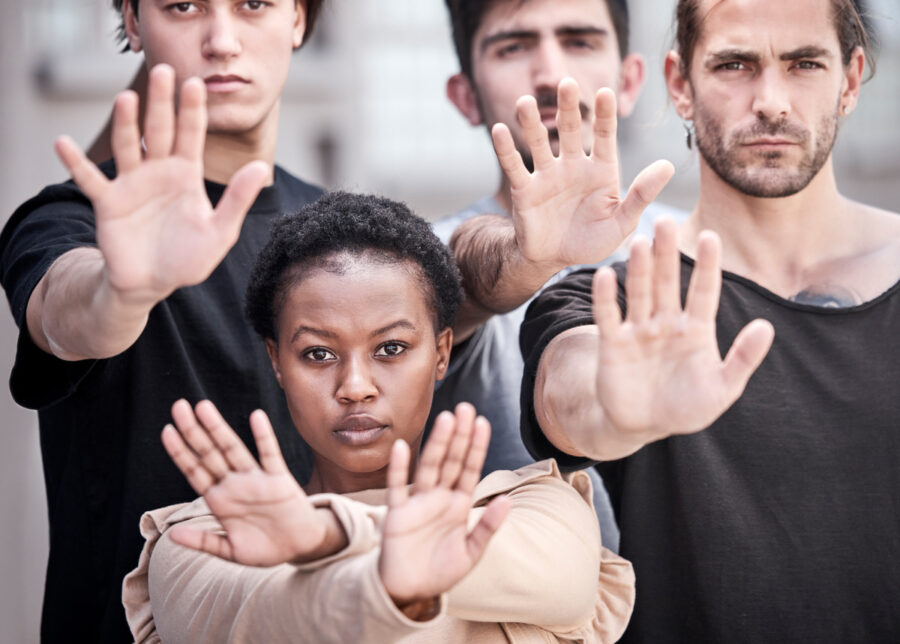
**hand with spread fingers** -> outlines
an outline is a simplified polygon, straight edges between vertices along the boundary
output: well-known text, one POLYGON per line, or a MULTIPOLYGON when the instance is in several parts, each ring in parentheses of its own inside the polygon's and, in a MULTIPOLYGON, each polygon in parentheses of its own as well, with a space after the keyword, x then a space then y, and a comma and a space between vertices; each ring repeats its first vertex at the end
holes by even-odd
POLYGON ((190 78, 181 86, 177 116, 175 110, 175 74, 171 67, 160 64, 150 71, 143 143, 138 125, 138 96, 131 90, 118 95, 114 108, 111 145, 118 175, 110 181, 86 156, 70 137, 59 138, 55 150, 78 186, 90 200, 95 212, 97 241, 104 260, 107 285, 125 301, 151 306, 178 288, 205 281, 237 240, 244 217, 272 172, 264 161, 252 161, 234 173, 216 209, 209 202, 204 182, 203 154, 207 132, 206 87, 200 78, 190 78))
POLYGON ((343 548, 344 533, 329 509, 315 509, 288 469, 267 416, 261 409, 252 413, 250 423, 260 458, 259 464, 210 401, 201 401, 193 411, 188 401, 180 400, 173 405, 172 414, 175 426, 169 425, 164 428, 162 438, 166 450, 197 493, 202 495, 225 531, 224 535, 182 526, 174 526, 169 534, 176 543, 245 565, 266 566, 317 559, 343 548))
POLYGON ((524 259, 536 265, 546 265, 551 273, 571 265, 600 262, 610 256, 635 228, 642 212, 657 196, 675 171, 668 161, 656 161, 639 174, 624 197, 620 197, 620 174, 616 139, 617 123, 615 94, 609 89, 600 89, 594 98, 593 143, 589 155, 584 152, 581 133, 582 115, 579 103, 579 87, 572 78, 560 82, 558 89, 557 127, 559 140, 559 156, 554 155, 534 97, 524 96, 517 102, 517 112, 533 162, 533 173, 529 171, 516 148, 510 130, 503 124, 494 125, 492 136, 496 154, 511 187, 512 213, 518 249, 524 259))
POLYGON ((680 262, 675 223, 669 219, 657 223, 653 248, 645 237, 632 244, 625 285, 627 313, 624 321, 616 299, 616 274, 608 266, 598 270, 593 282, 593 310, 599 336, 596 389, 598 401, 603 411, 604 428, 624 452, 613 456, 624 457, 645 444, 672 435, 691 433, 706 428, 739 398, 753 373, 765 358, 774 338, 774 329, 769 322, 758 318, 745 326, 737 336, 723 361, 716 338, 716 316, 721 288, 720 243, 718 236, 710 231, 702 232, 698 241, 696 260, 683 308, 681 303, 680 262))
POLYGON ((438 416, 429 439, 421 454, 411 489, 407 487, 410 455, 408 445, 400 440, 394 444, 388 474, 388 513, 384 522, 379 571, 386 590, 397 604, 433 598, 449 590, 475 566, 509 511, 510 501, 504 496, 497 497, 489 503, 476 525, 470 530, 467 525, 474 489, 479 480, 489 441, 490 427, 486 419, 475 416, 474 407, 462 402, 453 413, 446 411, 438 416))

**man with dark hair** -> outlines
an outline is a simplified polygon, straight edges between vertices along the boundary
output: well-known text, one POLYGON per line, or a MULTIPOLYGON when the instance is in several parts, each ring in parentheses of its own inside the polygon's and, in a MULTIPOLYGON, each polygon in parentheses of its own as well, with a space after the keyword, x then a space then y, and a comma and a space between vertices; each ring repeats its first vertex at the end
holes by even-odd
MULTIPOLYGON (((447 95, 472 126, 506 124, 517 149, 529 167, 533 166, 517 111, 517 100, 525 94, 535 97, 543 124, 548 128, 554 155, 559 153, 556 120, 558 86, 564 78, 573 77, 581 90, 576 98, 580 112, 577 125, 583 149, 591 148, 594 95, 603 86, 616 91, 619 117, 630 115, 644 81, 644 61, 639 54, 629 52, 628 9, 624 0, 446 0, 461 71, 447 81, 447 95)), ((523 366, 517 340, 527 301, 556 271, 544 270, 514 298, 501 304, 494 298, 481 298, 477 282, 499 272, 495 261, 513 262, 514 247, 474 263, 466 256, 469 238, 485 225, 514 235, 513 200, 510 182, 504 174, 496 192, 435 224, 436 233, 453 247, 464 272, 467 299, 454 330, 456 343, 447 377, 437 385, 431 418, 463 401, 469 401, 492 422, 493 434, 485 470, 516 468, 532 461, 519 436, 519 393, 523 366)), ((605 546, 616 548, 617 530, 600 479, 592 473, 605 546)), ((641 222, 647 232, 663 209, 650 205, 641 222)), ((607 253, 591 255, 590 261, 608 260, 607 253)))
MULTIPOLYGON (((211 397, 240 419, 261 405, 274 414, 289 467, 301 481, 309 474, 307 448, 292 430, 288 412, 266 355, 243 318, 241 304, 253 258, 264 243, 273 219, 317 198, 322 191, 273 166, 279 102, 293 52, 311 31, 322 0, 160 2, 115 0, 128 50, 142 53, 149 72, 143 137, 138 122, 138 97, 131 91, 116 98, 110 138, 114 161, 94 167, 70 138, 59 138, 56 149, 75 181, 49 187, 15 211, 0 236, 0 276, 21 334, 9 387, 18 403, 38 410, 50 524, 50 550, 41 629, 43 641, 126 642, 129 636, 121 603, 122 578, 135 564, 142 544, 137 521, 145 510, 191 499, 194 493, 160 447, 158 436, 170 404, 185 394, 193 401, 211 397)), ((249 442, 249 426, 237 430, 249 442)))
MULTIPOLYGON (((842 197, 836 186, 831 153, 840 124, 856 107, 870 48, 859 2, 849 0, 682 0, 678 3, 677 49, 666 56, 665 72, 670 98, 700 152, 700 190, 696 207, 680 229, 669 221, 658 225, 654 244, 634 242, 628 265, 574 273, 543 292, 530 308, 520 337, 526 362, 522 391, 522 436, 537 457, 556 456, 565 469, 596 465, 609 489, 621 531, 621 553, 635 564, 638 603, 624 641, 747 642, 884 642, 900 640, 900 505, 900 433, 900 398, 900 345, 893 339, 900 314, 900 217, 842 197)), ((536 128, 527 128, 528 141, 536 140, 536 128)))

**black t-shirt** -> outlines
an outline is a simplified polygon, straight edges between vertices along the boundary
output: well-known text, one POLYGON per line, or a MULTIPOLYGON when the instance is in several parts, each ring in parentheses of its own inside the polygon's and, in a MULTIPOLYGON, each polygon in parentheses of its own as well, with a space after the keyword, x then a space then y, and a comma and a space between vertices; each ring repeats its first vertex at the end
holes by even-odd
MULTIPOLYGON (((170 405, 182 396, 193 403, 205 398, 212 400, 246 443, 253 445, 247 416, 258 407, 270 415, 289 467, 302 483, 308 478, 312 457, 293 425, 262 342, 244 319, 243 300, 249 273, 276 217, 317 199, 322 192, 276 167, 274 184, 263 189, 246 218, 238 241, 205 283, 178 290, 152 310, 144 332, 131 348, 110 359, 66 362, 41 351, 30 340, 24 314, 32 290, 54 260, 72 248, 95 245, 95 229, 91 205, 72 182, 50 186, 15 211, 0 236, 0 276, 21 334, 9 386, 17 403, 39 411, 40 439, 49 509, 50 547, 41 631, 43 641, 131 642, 121 603, 122 577, 136 566, 143 540, 139 532, 139 518, 145 510, 191 500, 197 496, 166 454, 159 438, 162 427, 170 421, 170 405)), ((207 192, 214 205, 222 195, 224 186, 207 182, 207 192)), ((110 177, 115 171, 110 163, 101 167, 110 177)))
MULTIPOLYGON (((621 554, 633 562, 637 580, 637 604, 624 642, 900 642, 900 343, 896 338, 900 324, 900 283, 866 304, 837 310, 792 303, 739 276, 725 272, 717 324, 719 346, 724 355, 740 328, 758 316, 773 322, 776 333, 772 349, 738 401, 710 427, 697 434, 660 440, 621 460, 597 465, 612 499, 621 531, 621 554)), ((540 355, 551 339, 570 327, 591 324, 590 294, 592 271, 581 271, 545 291, 530 307, 519 337, 526 363, 522 394, 522 437, 536 458, 555 456, 570 470, 592 462, 559 453, 541 433, 534 415, 533 390, 540 355)), ((682 258, 683 296, 693 265, 690 259, 682 258)), ((624 266, 618 264, 619 303, 624 310, 624 266)))

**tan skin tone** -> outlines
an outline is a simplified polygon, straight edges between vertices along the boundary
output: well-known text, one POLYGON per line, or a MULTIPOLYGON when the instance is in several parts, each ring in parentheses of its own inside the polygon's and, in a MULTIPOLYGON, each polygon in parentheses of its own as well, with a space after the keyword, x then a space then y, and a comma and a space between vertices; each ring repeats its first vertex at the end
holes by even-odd
POLYGON ((311 268, 300 282, 291 287, 278 321, 279 342, 268 342, 275 372, 286 394, 292 417, 314 452, 315 466, 310 484, 304 492, 287 470, 265 413, 256 410, 250 420, 260 455, 259 465, 207 400, 193 409, 183 400, 173 406, 174 424, 162 432, 166 450, 223 525, 225 536, 184 528, 173 528, 172 537, 179 544, 247 565, 271 565, 312 560, 339 551, 347 540, 330 511, 314 509, 306 494, 320 491, 341 493, 388 487, 388 513, 384 526, 378 572, 390 596, 410 617, 426 619, 434 609, 436 597, 456 584, 475 565, 508 511, 509 503, 503 496, 493 501, 472 531, 467 526, 472 494, 488 448, 490 425, 467 404, 440 415, 420 457, 416 449, 420 443, 435 381, 445 371, 453 334, 448 328, 436 334, 415 265, 387 264, 345 255, 345 275, 311 268))

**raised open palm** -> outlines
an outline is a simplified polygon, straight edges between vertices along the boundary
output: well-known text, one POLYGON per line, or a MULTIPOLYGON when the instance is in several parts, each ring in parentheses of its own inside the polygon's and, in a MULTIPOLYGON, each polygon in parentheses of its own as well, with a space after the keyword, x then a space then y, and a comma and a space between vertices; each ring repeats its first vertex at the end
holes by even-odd
POLYGON ((769 350, 774 337, 774 329, 767 320, 754 320, 742 329, 723 361, 717 344, 715 319, 721 290, 720 241, 713 232, 703 232, 698 240, 696 261, 683 309, 681 304, 680 261, 675 224, 670 219, 657 223, 652 251, 647 239, 639 239, 632 245, 625 284, 627 312, 624 321, 616 299, 616 274, 609 268, 598 269, 593 286, 594 318, 599 331, 597 396, 604 413, 604 422, 621 436, 631 436, 637 446, 671 435, 699 431, 708 426, 735 402, 769 350))
POLYGON ((237 240, 244 217, 270 174, 269 166, 258 160, 241 167, 232 177, 217 207, 213 208, 207 196, 204 181, 203 154, 207 131, 206 89, 201 79, 191 78, 181 86, 178 114, 174 112, 175 77, 173 69, 161 64, 150 71, 143 145, 138 124, 138 97, 132 90, 121 93, 115 103, 111 141, 117 172, 116 179, 108 179, 69 137, 61 137, 56 144, 57 153, 82 191, 91 200, 95 214, 97 242, 105 261, 107 277, 112 288, 140 299, 157 302, 177 288, 202 282, 214 270, 237 240))
POLYGON ((530 96, 522 97, 517 104, 517 112, 534 164, 533 173, 527 169, 506 125, 497 123, 491 132, 499 162, 511 185, 512 213, 518 247, 524 258, 535 263, 545 263, 560 268, 571 265, 592 263, 607 259, 635 228, 642 212, 656 197, 675 171, 669 162, 658 161, 644 169, 634 181, 624 198, 620 197, 620 176, 616 139, 617 123, 615 94, 609 89, 601 89, 595 96, 592 149, 589 155, 583 151, 581 134, 582 116, 579 107, 579 87, 573 79, 563 79, 558 88, 557 128, 559 135, 559 156, 553 155, 546 127, 542 124, 536 100, 530 96))
POLYGON ((173 404, 172 413, 177 429, 169 424, 163 431, 162 438, 166 450, 197 493, 202 495, 225 531, 224 535, 183 526, 174 526, 169 535, 179 544, 245 565, 268 566, 294 561, 316 550, 324 540, 326 527, 307 497, 287 468, 268 418, 264 412, 257 410, 251 415, 250 423, 259 453, 261 467, 210 401, 199 402, 195 412, 185 400, 173 404))
POLYGON ((454 414, 444 412, 438 416, 428 442, 424 447, 411 491, 407 489, 409 462, 409 446, 401 440, 394 444, 388 474, 388 513, 384 522, 379 572, 387 592, 398 603, 430 598, 449 590, 471 570, 481 557, 490 539, 502 523, 509 509, 509 500, 498 496, 488 505, 477 524, 470 531, 467 525, 475 486, 479 480, 489 441, 490 425, 482 416, 476 419, 474 407, 466 403, 458 405, 454 414))

